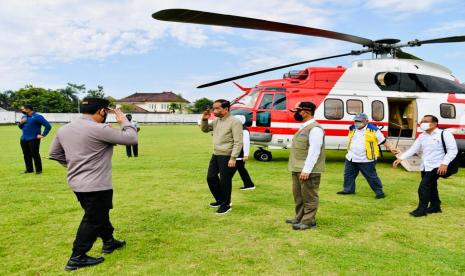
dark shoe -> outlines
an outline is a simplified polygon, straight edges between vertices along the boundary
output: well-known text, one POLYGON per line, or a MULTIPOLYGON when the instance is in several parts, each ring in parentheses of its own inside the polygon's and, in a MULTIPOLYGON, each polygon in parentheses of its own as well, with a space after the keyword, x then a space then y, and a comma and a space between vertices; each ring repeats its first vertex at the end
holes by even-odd
POLYGON ((294 230, 301 230, 316 229, 317 227, 316 221, 315 223, 309 225, 307 224, 301 223, 293 224, 292 227, 294 230))
POLYGON ((439 207, 431 207, 427 208, 426 212, 429 214, 436 213, 442 213, 442 209, 439 207))
POLYGON ((241 187, 240 190, 254 190, 255 188, 255 186, 247 187, 243 186, 245 187, 241 187))
POLYGON ((294 218, 295 219, 286 219, 285 223, 286 222, 288 224, 298 224, 300 221, 294 218))
POLYGON ((233 209, 229 206, 231 205, 225 205, 227 206, 221 205, 223 206, 220 206, 216 212, 216 214, 221 215, 223 215, 227 213, 231 210, 233 209))
POLYGON ((344 191, 340 191, 338 192, 337 193, 337 194, 342 195, 346 195, 355 194, 355 192, 348 192, 344 191))
POLYGON ((24 174, 33 173, 33 171, 29 171, 25 170, 24 173, 24 174))
POLYGON ((376 194, 375 199, 381 199, 386 197, 385 194, 378 194, 380 195, 377 195, 376 194))
POLYGON ((102 253, 106 254, 110 254, 111 253, 115 250, 124 247, 126 244, 127 243, 123 240, 117 240, 113 238, 111 240, 105 241, 103 242, 102 253))
POLYGON ((427 212, 426 211, 422 211, 417 209, 415 210, 410 212, 409 214, 415 217, 417 217, 426 216, 427 214, 427 212))
POLYGON ((68 260, 66 267, 65 265, 65 270, 75 270, 83 267, 96 265, 103 262, 105 258, 101 257, 90 257, 85 254, 80 256, 72 257, 68 260))
POLYGON ((208 205, 211 207, 216 208, 222 205, 221 204, 221 203, 217 201, 215 202, 213 202, 208 205))
POLYGON ((42 174, 42 171, 38 171, 37 170, 36 175, 42 174))

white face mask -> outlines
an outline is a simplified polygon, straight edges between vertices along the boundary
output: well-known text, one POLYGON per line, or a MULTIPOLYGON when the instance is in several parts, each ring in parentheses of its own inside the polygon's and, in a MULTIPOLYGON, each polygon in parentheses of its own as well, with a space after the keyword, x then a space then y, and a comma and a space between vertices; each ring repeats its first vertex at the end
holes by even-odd
POLYGON ((354 124, 357 129, 361 129, 366 125, 362 122, 355 122, 354 124))
POLYGON ((420 129, 424 131, 428 131, 426 130, 430 129, 430 123, 421 123, 420 125, 420 129))

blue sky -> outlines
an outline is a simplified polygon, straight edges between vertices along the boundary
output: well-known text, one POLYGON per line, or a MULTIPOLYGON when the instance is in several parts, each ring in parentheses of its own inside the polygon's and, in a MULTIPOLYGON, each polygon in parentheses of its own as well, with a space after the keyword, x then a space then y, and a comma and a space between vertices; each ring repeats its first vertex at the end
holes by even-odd
MULTIPOLYGON (((231 82, 206 89, 195 89, 197 85, 223 78, 278 65, 331 55, 359 49, 358 45, 326 39, 268 32, 163 22, 153 20, 150 14, 161 9, 172 8, 187 8, 252 17, 320 28, 376 39, 391 37, 406 41, 416 38, 422 39, 465 34, 465 2, 458 0, 441 0, 407 1, 403 0, 341 1, 295 0, 180 1, 174 0, 94 1, 70 0, 14 1, 0 0, 0 91, 20 88, 27 84, 49 88, 65 87, 68 82, 84 84, 90 89, 103 84, 106 94, 119 99, 135 92, 150 92, 173 91, 192 101, 200 97, 217 98, 232 98, 241 93, 231 82)), ((427 45, 406 50, 425 59, 449 67, 461 81, 465 82, 465 43, 427 45)), ((252 86, 261 80, 278 78, 291 69, 301 69, 305 65, 239 80, 243 86, 252 86)), ((353 58, 341 58, 312 64, 316 66, 329 66, 342 65, 348 67, 353 58)))

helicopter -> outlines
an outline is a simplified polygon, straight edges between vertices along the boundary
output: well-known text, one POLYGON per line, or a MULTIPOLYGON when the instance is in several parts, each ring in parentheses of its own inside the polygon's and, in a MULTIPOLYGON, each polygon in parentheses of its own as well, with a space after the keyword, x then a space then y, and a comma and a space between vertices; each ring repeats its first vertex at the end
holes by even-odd
MULTIPOLYGON (((354 60, 348 69, 342 66, 330 67, 308 67, 302 70, 294 70, 284 74, 282 78, 262 81, 255 86, 247 88, 234 83, 243 93, 232 102, 231 113, 235 115, 244 115, 252 143, 258 146, 253 158, 262 161, 268 161, 272 159, 271 149, 285 149, 290 147, 293 136, 301 125, 288 110, 303 101, 312 101, 317 107, 314 118, 321 124, 325 131, 325 148, 330 149, 346 149, 349 126, 353 124, 353 116, 360 112, 366 113, 375 125, 402 150, 407 149, 422 132, 418 125, 423 115, 433 115, 439 118, 439 127, 452 132, 457 142, 460 156, 465 157, 465 86, 444 66, 423 60, 402 50, 404 48, 433 44, 465 42, 465 36, 453 36, 422 40, 416 39, 402 43, 400 39, 390 38, 375 40, 353 35, 321 29, 239 16, 184 9, 169 9, 156 12, 152 16, 155 20, 260 30, 327 38, 358 44, 362 48, 344 53, 278 66, 223 79, 197 86, 203 88, 293 66, 348 56, 357 56, 371 52, 372 58, 354 60)), ((419 170, 419 164, 412 164, 411 170, 419 170)))

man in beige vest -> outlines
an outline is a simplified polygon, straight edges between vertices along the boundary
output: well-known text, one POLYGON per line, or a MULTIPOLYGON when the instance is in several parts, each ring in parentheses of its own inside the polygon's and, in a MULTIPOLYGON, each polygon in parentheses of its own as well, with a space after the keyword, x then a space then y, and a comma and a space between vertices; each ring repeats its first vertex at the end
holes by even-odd
POLYGON ((324 139, 324 132, 322 128, 314 119, 314 114, 316 107, 312 102, 302 102, 297 104, 295 109, 291 110, 294 114, 295 120, 303 123, 299 130, 294 135, 290 152, 288 168, 292 174, 293 186, 293 192, 295 204, 295 218, 286 220, 286 223, 291 224, 294 230, 304 230, 316 228, 316 216, 319 200, 318 194, 321 174, 324 170, 325 164, 324 139))

